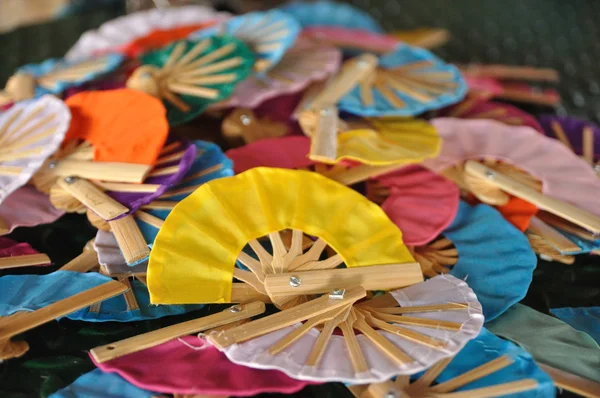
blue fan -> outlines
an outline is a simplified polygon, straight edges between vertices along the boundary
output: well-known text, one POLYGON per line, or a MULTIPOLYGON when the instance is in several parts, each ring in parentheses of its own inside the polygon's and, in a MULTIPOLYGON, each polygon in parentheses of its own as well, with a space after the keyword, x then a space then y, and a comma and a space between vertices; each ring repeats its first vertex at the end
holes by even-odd
POLYGON ((69 62, 62 59, 49 59, 39 64, 29 64, 21 67, 7 82, 4 95, 15 101, 19 101, 48 94, 58 95, 68 88, 80 85, 116 70, 124 59, 122 55, 114 54, 109 54, 101 57, 75 62, 69 62))
POLYGON ((600 344, 600 307, 592 307, 570 308, 564 308, 550 309, 551 313, 575 329, 586 333, 592 337, 596 342, 600 344))
POLYGON ((367 13, 351 5, 332 1, 322 0, 316 2, 300 1, 295 1, 280 7, 279 9, 289 14, 297 20, 303 27, 316 26, 331 26, 362 30, 378 33, 384 33, 383 29, 377 21, 367 13))
POLYGON ((494 319, 523 298, 528 290, 537 261, 536 257, 525 235, 505 220, 499 212, 490 206, 481 204, 474 207, 461 201, 455 218, 450 226, 442 232, 444 238, 424 246, 415 248, 415 256, 424 268, 424 275, 429 276, 448 272, 457 278, 465 280, 475 293, 483 308, 483 313, 487 321, 494 319))
POLYGON ((405 391, 411 396, 418 391, 418 396, 452 397, 462 391, 470 393, 472 397, 478 397, 507 396, 519 398, 531 398, 554 397, 555 391, 553 382, 549 375, 540 369, 529 353, 510 342, 497 337, 483 328, 479 335, 468 343, 456 356, 441 361, 425 372, 415 375, 411 384, 407 376, 396 378, 395 386, 390 382, 390 390, 405 391), (468 372, 472 377, 466 377, 468 372))
POLYGON ((253 12, 232 18, 215 27, 202 30, 191 34, 190 39, 197 40, 214 35, 225 34, 235 37, 248 45, 257 54, 257 60, 253 68, 260 74, 264 74, 278 63, 289 48, 293 46, 301 29, 300 25, 294 18, 283 12, 275 10, 264 12, 253 12))
POLYGON ((382 56, 379 60, 379 65, 374 74, 363 81, 339 101, 339 109, 356 115, 368 117, 397 116, 414 116, 430 110, 435 110, 461 101, 467 93, 467 85, 456 67, 444 62, 428 51, 423 49, 409 46, 404 44, 398 46, 396 50, 382 56))

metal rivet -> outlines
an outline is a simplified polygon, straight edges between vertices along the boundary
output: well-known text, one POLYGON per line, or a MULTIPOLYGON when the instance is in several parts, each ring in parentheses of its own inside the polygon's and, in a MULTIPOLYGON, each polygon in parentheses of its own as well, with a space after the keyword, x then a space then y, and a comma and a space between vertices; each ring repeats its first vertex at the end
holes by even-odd
POLYGON ((291 278, 290 276, 289 282, 290 286, 295 287, 297 287, 301 285, 301 280, 299 277, 293 276, 291 278))
POLYGON ((70 177, 67 177, 63 180, 68 184, 72 184, 78 181, 78 177, 72 176, 68 176, 70 177))
POLYGON ((235 305, 230 308, 230 312, 234 313, 238 313, 242 311, 242 309, 243 309, 241 305, 235 305))
POLYGON ((326 108, 322 109, 321 109, 320 113, 322 114, 320 115, 328 115, 330 111, 330 109, 326 108))
POLYGON ((362 60, 362 59, 358 61, 357 64, 359 68, 364 68, 368 66, 368 62, 364 60, 362 60))
POLYGON ((489 179, 495 179, 496 175, 496 173, 495 172, 490 170, 486 170, 485 172, 485 176, 489 179))
POLYGON ((57 161, 51 161, 48 166, 51 169, 53 169, 57 167, 57 161))
POLYGON ((240 118, 242 124, 248 126, 251 122, 251 120, 249 116, 245 115, 241 115, 240 118))
POLYGON ((332 299, 343 299, 345 295, 346 290, 344 289, 335 289, 329 294, 329 298, 332 299))
POLYGON ((594 164, 594 169, 596 172, 600 172, 600 164, 596 164, 595 166, 594 164))
POLYGON ((385 398, 396 398, 398 397, 395 391, 391 390, 389 391, 385 394, 385 398))

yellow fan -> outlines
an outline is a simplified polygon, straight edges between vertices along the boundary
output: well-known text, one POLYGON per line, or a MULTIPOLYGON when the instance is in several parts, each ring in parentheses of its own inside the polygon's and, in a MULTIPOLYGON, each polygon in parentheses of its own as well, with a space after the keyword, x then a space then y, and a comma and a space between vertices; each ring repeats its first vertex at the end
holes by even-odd
MULTIPOLYGON (((148 284, 152 303, 171 304, 232 302, 232 278, 243 280, 259 290, 270 276, 291 271, 317 272, 333 268, 344 262, 348 268, 376 265, 400 266, 405 279, 399 287, 417 283, 423 279, 420 267, 413 259, 403 242, 401 231, 391 222, 380 208, 355 191, 314 172, 258 167, 235 176, 212 181, 204 185, 176 206, 166 220, 157 236, 151 253, 148 270, 148 284), (303 233, 318 238, 305 254, 303 247, 303 233), (273 255, 269 254, 256 239, 268 236, 273 247, 273 255), (339 254, 320 262, 320 255, 327 245, 339 254), (292 237, 288 250, 278 232, 292 229, 292 237), (258 261, 242 251, 248 243, 257 254, 258 261), (233 268, 237 260, 244 264, 251 272, 233 268)), ((267 293, 272 297, 281 295, 281 287, 272 284, 274 294, 267 293)), ((284 284, 294 287, 294 278, 289 278, 284 284)), ((316 283, 320 282, 318 276, 313 274, 316 283)))
POLYGON ((341 122, 341 130, 346 130, 337 134, 337 142, 335 142, 335 133, 329 126, 319 123, 311 142, 311 152, 309 157, 313 160, 330 164, 334 164, 344 160, 351 160, 372 166, 401 165, 421 162, 426 159, 435 157, 439 152, 441 145, 441 139, 438 135, 436 129, 426 121, 408 118, 393 118, 369 119, 357 121, 341 122))

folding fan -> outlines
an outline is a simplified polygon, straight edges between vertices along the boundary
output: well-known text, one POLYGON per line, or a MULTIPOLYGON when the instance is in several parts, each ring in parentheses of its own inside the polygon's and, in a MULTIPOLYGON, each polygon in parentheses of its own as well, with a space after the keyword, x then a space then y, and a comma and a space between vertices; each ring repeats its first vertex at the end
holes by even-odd
POLYGON ((156 236, 148 268, 148 282, 152 303, 205 303, 232 302, 232 278, 239 279, 275 300, 281 306, 300 300, 306 295, 327 287, 324 275, 334 273, 337 283, 347 283, 343 280, 351 275, 372 272, 369 282, 378 283, 377 274, 388 268, 382 264, 394 264, 397 279, 388 277, 389 284, 404 286, 422 280, 422 275, 402 241, 402 234, 377 206, 352 190, 312 172, 266 168, 261 167, 249 170, 237 176, 212 181, 203 185, 181 202, 169 215, 156 236), (297 275, 285 274, 287 270, 303 273, 303 278, 322 282, 313 285, 296 281, 297 275), (302 245, 303 234, 318 238, 305 254, 302 245), (327 260, 319 260, 321 254, 328 244, 338 253, 327 260), (267 235, 273 247, 273 254, 269 254, 257 239, 267 235), (279 294, 278 278, 289 279, 281 288, 292 285, 293 289, 285 294, 279 294), (279 232, 292 229, 291 241, 287 249, 279 232), (242 251, 247 244, 251 246, 259 261, 242 251), (234 268, 236 259, 251 271, 234 268), (351 269, 332 269, 343 263, 351 269), (273 282, 272 287, 268 287, 270 276, 273 282), (246 212, 247 207, 254 209, 252 213, 246 212))
POLYGON ((467 280, 481 304, 486 321, 494 319, 523 298, 528 290, 537 261, 526 237, 518 230, 503 219, 502 215, 492 208, 482 204, 473 206, 461 201, 456 216, 452 222, 441 234, 440 238, 428 245, 418 246, 413 249, 413 255, 420 264, 425 275, 429 277, 449 273, 458 278, 467 280))
POLYGON ((291 378, 279 371, 260 370, 234 364, 222 353, 199 336, 180 337, 155 346, 108 361, 96 364, 102 371, 115 373, 137 386, 141 388, 178 394, 201 394, 207 396, 251 396, 263 393, 291 394, 300 390, 309 383, 291 378))
POLYGON ((131 384, 121 377, 115 374, 109 373, 103 373, 100 369, 96 369, 83 375, 76 379, 74 383, 50 395, 49 398, 68 398, 75 397, 98 398, 157 398, 161 394, 141 389, 131 384))
POLYGON ((50 260, 48 256, 40 253, 34 249, 27 243, 21 243, 5 237, 0 237, 0 270, 22 267, 33 266, 41 266, 50 265, 50 260))
POLYGON ((562 321, 552 316, 541 313, 521 304, 517 304, 500 317, 485 325, 489 330, 500 337, 510 340, 518 344, 530 353, 538 363, 568 372, 596 382, 596 389, 591 391, 599 392, 600 376, 598 370, 600 366, 600 346, 587 334, 576 330, 562 321), (530 332, 535 329, 535 333, 530 332))
POLYGON ((367 13, 349 4, 325 0, 320 0, 316 1, 295 1, 279 7, 279 10, 287 13, 300 23, 303 28, 311 26, 336 26, 363 30, 378 33, 382 33, 383 29, 379 23, 371 16, 367 13))
POLYGON ((429 110, 438 109, 460 101, 465 95, 467 91, 467 86, 456 67, 445 63, 426 50, 402 44, 395 51, 382 56, 379 60, 379 65, 375 72, 367 78, 361 81, 359 85, 341 99, 339 109, 360 116, 414 116, 429 110))
POLYGON ((378 54, 384 54, 392 52, 402 43, 394 38, 382 34, 369 32, 361 29, 336 27, 315 26, 303 29, 301 34, 301 38, 309 39, 319 45, 336 47, 343 51, 345 55, 354 55, 358 52, 366 52, 378 54))
POLYGON ((482 397, 508 396, 526 398, 554 397, 555 393, 551 378, 541 370, 526 351, 511 343, 495 336, 483 328, 480 334, 468 343, 456 356, 442 360, 423 373, 411 378, 407 376, 399 376, 393 381, 365 386, 354 386, 348 387, 357 398, 385 398, 393 396, 409 396, 415 398, 434 396, 443 397, 462 396, 475 398, 482 397))
POLYGON ((191 35, 190 38, 195 40, 218 35, 227 35, 237 38, 249 46, 258 57, 253 69, 262 75, 279 63, 288 49, 292 47, 301 29, 297 21, 287 14, 277 10, 271 10, 263 12, 254 12, 236 16, 223 22, 219 26, 200 31, 191 35))
POLYGON ((556 138, 576 154, 580 156, 589 164, 595 166, 597 161, 600 157, 600 128, 592 123, 584 120, 566 116, 542 115, 540 118, 540 122, 546 135, 550 137, 556 138))
POLYGON ((29 346, 26 341, 11 341, 12 338, 45 323, 61 317, 97 302, 105 300, 126 291, 127 286, 95 273, 86 274, 60 270, 47 275, 9 275, 0 278, 0 312, 3 316, 0 320, 0 360, 8 359, 21 356, 28 351, 29 346))
POLYGON ((0 205, 0 235, 8 234, 18 227, 31 227, 43 224, 52 223, 64 214, 64 212, 55 208, 50 202, 48 196, 38 191, 34 188, 30 186, 23 186, 8 196, 0 205))
POLYGON ((69 87, 79 85, 92 80, 104 74, 112 72, 121 64, 123 57, 119 55, 110 54, 101 57, 73 62, 64 61, 59 59, 49 59, 40 64, 32 64, 21 67, 7 82, 3 96, 7 99, 16 102, 39 97, 45 94, 59 94, 69 87))
POLYGON ((341 62, 341 52, 334 47, 316 44, 304 39, 299 39, 283 56, 280 62, 271 69, 263 76, 251 76, 237 85, 231 97, 225 101, 211 105, 210 110, 237 107, 254 109, 268 99, 287 94, 299 92, 315 81, 323 80, 337 72, 341 62))
POLYGON ((434 119, 433 124, 444 140, 439 158, 426 160, 425 166, 449 176, 463 186, 468 179, 468 189, 485 202, 500 204, 506 203, 509 194, 519 197, 544 210, 578 225, 582 229, 600 232, 600 221, 598 221, 597 198, 600 193, 600 181, 591 167, 571 152, 560 142, 546 137, 527 127, 511 127, 495 121, 479 120, 434 119), (486 159, 487 167, 472 160, 486 159), (559 164, 555 159, 562 159, 559 164))
POLYGON ((98 29, 85 32, 67 53, 65 58, 70 61, 94 56, 119 49, 136 40, 150 35, 155 30, 165 30, 188 27, 206 23, 210 21, 219 21, 231 17, 229 13, 217 11, 210 7, 198 6, 186 6, 182 7, 164 7, 132 13, 103 23, 98 29))
POLYGON ((552 314, 571 326, 575 329, 586 333, 592 337, 596 342, 600 344, 600 307, 586 307, 570 308, 566 307, 564 308, 554 308, 550 310, 552 314))
POLYGON ((536 118, 520 109, 511 105, 502 103, 482 100, 477 97, 468 96, 463 102, 457 104, 439 111, 439 116, 444 117, 453 117, 465 119, 489 119, 496 120, 508 125, 525 126, 531 127, 538 131, 542 132, 542 127, 536 118))
POLYGON ((170 125, 181 124, 193 119, 205 110, 210 104, 227 99, 233 92, 235 85, 247 77, 254 63, 254 56, 248 47, 241 41, 229 36, 212 36, 197 41, 178 41, 160 50, 142 55, 141 61, 143 65, 136 70, 127 82, 127 86, 147 93, 164 101, 168 111, 168 118, 170 125))
POLYGON ((440 176, 420 166, 412 165, 374 178, 367 181, 367 197, 372 201, 380 205, 389 218, 403 231, 403 238, 406 245, 413 246, 419 246, 430 242, 449 226, 458 211, 459 201, 459 192, 455 184, 440 176))
POLYGON ((66 105, 62 101, 51 96, 44 96, 38 99, 17 104, 7 111, 0 114, 0 204, 4 201, 9 195, 25 184, 32 176, 57 149, 62 142, 71 120, 71 115, 66 105))
POLYGON ((347 289, 343 292, 336 291, 275 314, 227 330, 208 334, 209 340, 225 353, 229 359, 236 363, 255 368, 280 370, 294 378, 313 381, 339 381, 353 384, 384 381, 397 374, 408 375, 425 369, 442 359, 455 354, 471 339, 478 335, 483 323, 480 304, 465 282, 450 276, 440 276, 355 305, 356 301, 365 296, 365 291, 360 288, 347 289), (343 335, 332 334, 336 328, 340 328, 343 335))
POLYGON ((329 164, 333 164, 345 161, 355 161, 365 165, 377 166, 402 165, 421 162, 438 154, 441 141, 434 127, 427 122, 419 119, 399 118, 368 119, 348 122, 347 129, 337 134, 335 115, 331 115, 331 108, 317 117, 317 127, 311 141, 310 159, 329 164))

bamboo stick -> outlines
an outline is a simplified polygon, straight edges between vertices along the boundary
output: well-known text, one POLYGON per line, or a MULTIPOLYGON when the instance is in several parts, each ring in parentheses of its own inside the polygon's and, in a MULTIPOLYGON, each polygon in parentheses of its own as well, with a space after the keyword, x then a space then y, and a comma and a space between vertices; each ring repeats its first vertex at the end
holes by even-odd
POLYGON ((111 229, 128 264, 136 263, 148 257, 150 253, 148 246, 143 236, 132 215, 128 215, 124 217, 116 220, 109 221, 111 229))
POLYGON ((7 269, 24 267, 50 264, 51 262, 49 257, 45 254, 33 254, 16 256, 10 257, 6 257, 0 258, 0 270, 7 269))
POLYGON ((128 209, 107 195, 89 181, 75 177, 60 178, 57 181, 58 186, 73 196, 87 207, 106 220, 109 220, 124 214, 128 211, 128 209))
POLYGON ((111 162, 93 162, 65 159, 54 163, 51 169, 55 175, 64 177, 73 176, 93 180, 127 183, 142 183, 151 168, 149 165, 111 162))
POLYGON ((261 302, 254 302, 250 304, 235 306, 218 313, 174 325, 136 336, 92 349, 90 353, 97 363, 103 363, 119 357, 137 352, 189 334, 201 332, 205 330, 215 328, 230 323, 250 318, 254 316, 262 314, 265 310, 265 304, 261 302))

